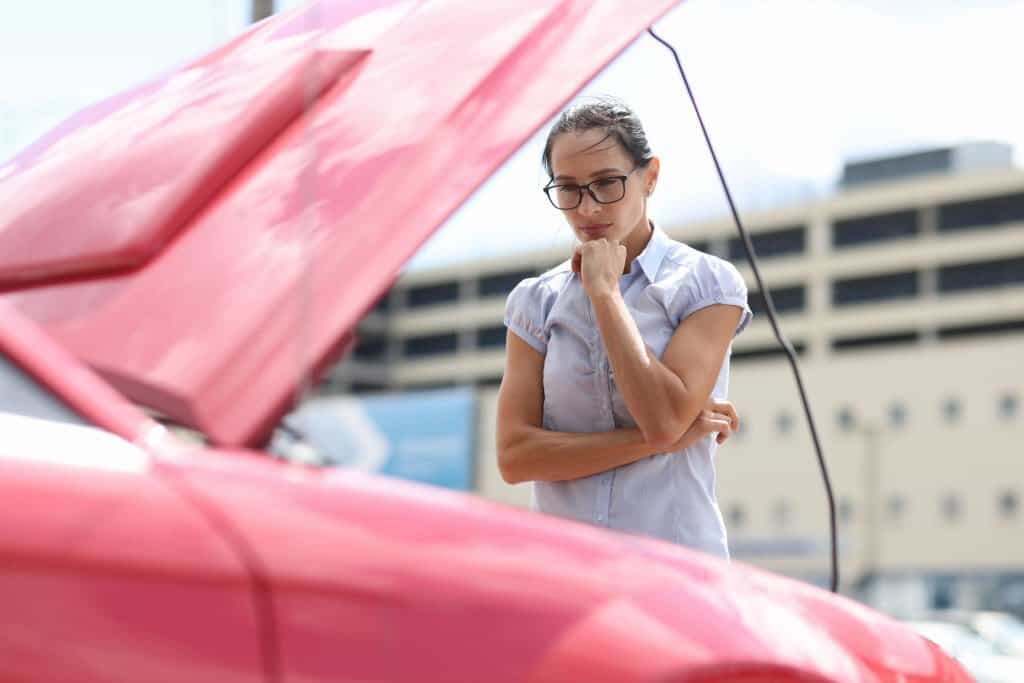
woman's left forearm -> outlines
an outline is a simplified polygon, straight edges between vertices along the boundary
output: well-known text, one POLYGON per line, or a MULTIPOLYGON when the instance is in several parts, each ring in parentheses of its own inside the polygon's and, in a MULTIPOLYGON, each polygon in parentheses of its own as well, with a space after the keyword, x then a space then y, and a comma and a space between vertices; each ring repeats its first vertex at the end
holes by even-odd
POLYGON ((682 379, 663 364, 648 349, 618 290, 614 289, 591 297, 597 323, 610 364, 614 372, 616 384, 630 412, 648 443, 667 446, 678 442, 699 414, 705 399, 690 392, 682 379))

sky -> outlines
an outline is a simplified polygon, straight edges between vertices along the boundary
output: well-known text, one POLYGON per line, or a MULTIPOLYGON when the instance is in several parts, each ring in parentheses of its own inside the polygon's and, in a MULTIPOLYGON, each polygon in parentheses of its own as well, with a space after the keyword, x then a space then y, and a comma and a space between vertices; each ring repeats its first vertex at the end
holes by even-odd
MULTIPOLYGON (((1024 44, 1017 35, 1024 24, 1024 0, 688 0, 671 12, 655 28, 678 49, 741 214, 825 196, 833 192, 844 161, 980 139, 1011 143, 1020 164, 1024 153, 1024 89, 1019 86, 1024 44)), ((79 108, 155 76, 220 43, 246 27, 248 2, 241 0, 0 0, 0 163, 79 108)), ((662 175, 650 208, 654 219, 673 224, 727 215, 727 206, 670 52, 645 34, 582 91, 582 95, 610 94, 623 98, 641 116, 653 150, 662 160, 662 175)), ((423 247, 408 267, 412 270, 572 243, 572 237, 560 214, 549 206, 540 191, 546 179, 539 162, 545 130, 539 131, 423 247)), ((280 9, 297 3, 284 0, 280 9)))

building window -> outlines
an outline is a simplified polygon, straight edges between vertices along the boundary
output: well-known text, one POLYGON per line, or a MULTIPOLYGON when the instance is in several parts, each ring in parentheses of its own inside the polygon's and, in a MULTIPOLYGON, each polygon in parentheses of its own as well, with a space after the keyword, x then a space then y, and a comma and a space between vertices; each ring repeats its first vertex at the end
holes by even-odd
POLYGON ((786 435, 792 432, 793 424, 793 417, 788 413, 784 412, 777 415, 776 424, 777 428, 780 434, 786 435))
POLYGON ((403 340, 403 354, 408 357, 421 357, 449 353, 453 353, 457 350, 458 336, 455 332, 446 334, 411 337, 403 340))
POLYGON ((390 292, 387 292, 375 303, 372 309, 373 312, 382 313, 387 313, 390 309, 391 304, 390 297, 390 292))
MULTIPOLYGON (((755 233, 750 235, 755 255, 760 258, 765 258, 804 253, 806 249, 806 235, 807 231, 805 226, 794 226, 776 230, 755 233)), ((732 261, 745 261, 747 256, 740 236, 729 239, 728 246, 728 259, 732 261)))
POLYGON ((940 504, 940 509, 942 517, 948 522, 953 522, 958 520, 962 514, 962 504, 959 498, 953 494, 947 494, 942 497, 940 504))
POLYGON ((478 329, 476 333, 476 340, 478 348, 504 348, 506 340, 506 329, 503 325, 483 328, 478 329))
POLYGON ((1017 492, 1008 490, 1002 492, 997 499, 997 507, 999 516, 1004 519, 1016 518, 1019 510, 1019 500, 1017 492))
MULTIPOLYGON (((792 312, 803 312, 806 308, 806 285, 797 285, 769 290, 776 312, 780 314, 792 312)), ((767 308, 762 294, 759 290, 750 293, 748 299, 751 310, 756 316, 765 312, 767 308)))
POLYGON ((481 297, 505 297, 523 280, 535 276, 535 272, 530 270, 521 270, 484 276, 480 278, 478 291, 481 297))
POLYGON ((378 383, 356 381, 351 383, 349 390, 351 393, 356 394, 375 393, 385 391, 387 387, 378 383))
POLYGON ((938 338, 943 341, 974 337, 1018 333, 1024 331, 1024 319, 1011 319, 977 324, 943 327, 938 330, 938 338))
POLYGON ((947 172, 952 163, 952 148, 943 148, 881 158, 845 163, 840 184, 844 187, 934 173, 947 172))
POLYGON ((862 244, 886 241, 917 236, 919 232, 918 213, 915 209, 897 212, 838 220, 834 222, 832 230, 832 246, 839 248, 862 244))
MULTIPOLYGON (((731 352, 731 361, 749 361, 778 358, 784 358, 786 354, 784 350, 776 344, 771 346, 747 348, 731 352)), ((803 355, 806 351, 806 343, 801 341, 792 343, 795 352, 798 356, 803 355)))
POLYGON ((888 497, 886 501, 886 515, 889 521, 897 521, 903 518, 906 513, 906 502, 904 497, 897 494, 893 494, 888 497))
POLYGON ((1017 415, 1019 408, 1019 399, 1017 395, 1010 393, 1006 393, 999 399, 999 416, 1005 419, 1011 419, 1017 415))
POLYGON ((876 347, 916 344, 920 339, 920 332, 913 331, 878 335, 836 338, 831 341, 831 349, 841 352, 876 347))
POLYGON ((948 424, 954 424, 960 420, 962 413, 962 404, 960 400, 955 398, 947 398, 942 405, 942 412, 944 421, 948 424))
POLYGON ((837 413, 837 423, 842 431, 850 431, 855 427, 856 419, 853 410, 850 406, 842 406, 837 413))
POLYGON ((407 305, 411 308, 416 308, 457 301, 459 290, 458 282, 445 282, 443 283, 413 287, 407 291, 407 305))
POLYGON ((902 403, 894 403, 889 406, 888 415, 890 425, 894 428, 900 429, 905 425, 907 418, 907 411, 906 406, 902 403))
POLYGON ((1024 257, 1011 258, 945 266, 939 269, 939 291, 959 291, 1017 285, 1024 283, 1024 257))
POLYGON ((834 306, 842 306, 915 297, 919 292, 919 274, 915 271, 906 271, 877 276, 837 280, 832 283, 832 298, 834 306))
POLYGON ((502 375, 492 375, 479 378, 476 382, 476 385, 480 387, 497 387, 501 384, 503 377, 502 375))
POLYGON ((410 391, 431 391, 453 389, 458 386, 456 382, 452 380, 426 380, 428 381, 414 382, 405 385, 403 389, 410 391))
POLYGON ((700 252, 709 253, 710 245, 708 241, 696 241, 686 243, 692 248, 700 252))
POLYGON ((728 507, 728 519, 730 525, 736 528, 740 528, 744 526, 746 522, 746 511, 744 506, 738 503, 734 503, 728 507))
POLYGON ((1024 257, 1013 258, 963 264, 944 266, 939 269, 938 287, 940 292, 954 292, 993 288, 1024 284, 1024 257))
POLYGON ((362 361, 376 361, 381 360, 386 356, 387 348, 387 340, 377 337, 367 337, 369 338, 360 339, 353 352, 355 358, 362 361))
POLYGON ((845 497, 840 500, 838 506, 837 515, 840 523, 847 524, 851 523, 854 518, 854 504, 849 498, 845 497))
POLYGON ((1011 222, 1024 221, 1024 192, 1010 195, 1000 196, 942 205, 938 212, 938 230, 944 232, 970 229, 985 228, 1011 222))

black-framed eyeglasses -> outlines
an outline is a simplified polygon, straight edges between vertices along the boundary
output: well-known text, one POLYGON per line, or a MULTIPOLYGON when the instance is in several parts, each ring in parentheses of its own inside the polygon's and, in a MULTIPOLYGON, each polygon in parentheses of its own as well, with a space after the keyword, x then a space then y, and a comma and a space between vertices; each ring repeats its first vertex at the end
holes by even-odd
POLYGON ((562 210, 571 210, 577 208, 582 202, 584 190, 588 193, 594 201, 600 204, 611 204, 622 200, 625 195, 625 184, 628 177, 638 167, 635 167, 625 175, 600 178, 584 185, 572 184, 554 184, 546 186, 542 189, 552 205, 556 208, 562 210))

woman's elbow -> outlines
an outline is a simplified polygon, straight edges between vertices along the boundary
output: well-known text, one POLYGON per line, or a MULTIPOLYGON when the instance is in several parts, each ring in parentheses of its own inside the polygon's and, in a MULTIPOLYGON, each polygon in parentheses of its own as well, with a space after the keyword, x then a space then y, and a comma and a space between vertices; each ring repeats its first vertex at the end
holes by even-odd
POLYGON ((671 450, 673 446, 681 440, 688 427, 678 420, 667 418, 640 428, 647 444, 656 451, 666 451, 671 450))
POLYGON ((511 448, 503 446, 499 444, 497 450, 497 463, 500 476, 505 483, 512 485, 522 483, 527 480, 524 476, 511 448))
POLYGON ((509 465, 504 463, 499 458, 498 466, 499 472, 503 481, 507 484, 512 485, 518 484, 524 481, 515 469, 509 465))

